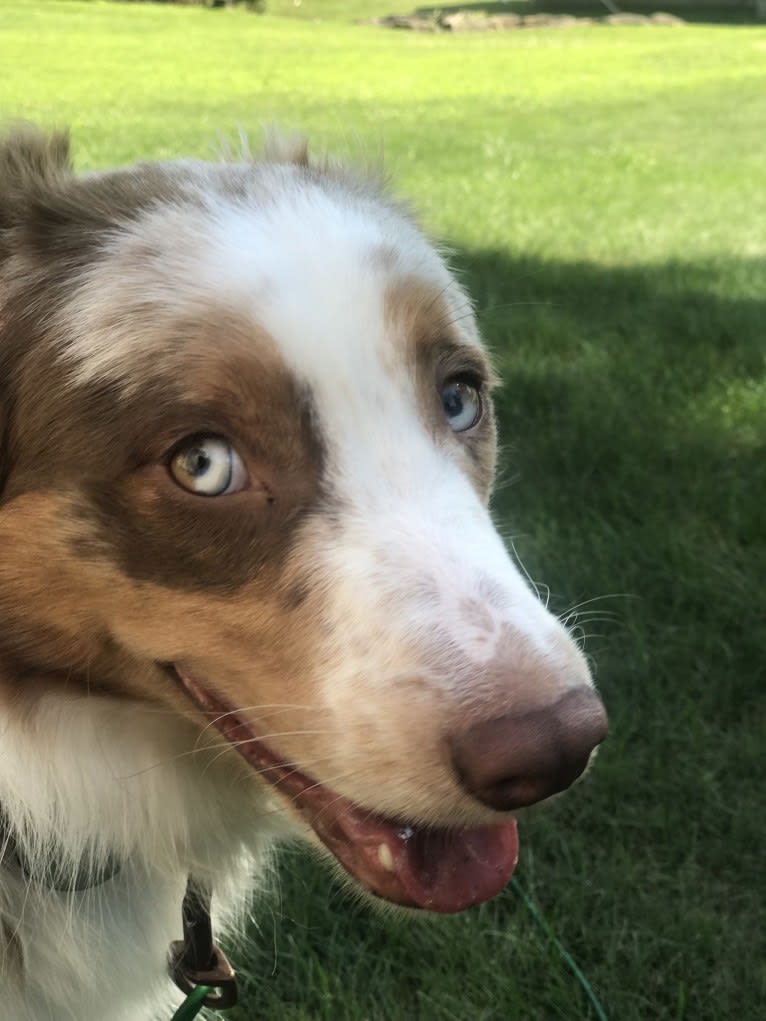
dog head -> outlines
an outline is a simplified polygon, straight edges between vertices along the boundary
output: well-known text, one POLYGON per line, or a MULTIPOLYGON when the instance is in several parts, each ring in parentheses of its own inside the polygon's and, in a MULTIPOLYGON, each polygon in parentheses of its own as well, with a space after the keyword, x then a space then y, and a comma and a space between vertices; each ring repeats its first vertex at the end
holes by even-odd
POLYGON ((76 178, 64 138, 20 130, 6 142, 0 157, 0 482, 0 654, 20 705, 50 691, 88 690, 167 707, 198 722, 209 716, 281 800, 367 889, 397 903, 450 912, 487 898, 505 884, 517 856, 512 811, 564 789, 583 771, 607 724, 583 658, 559 622, 540 604, 509 557, 486 509, 496 460, 491 374, 469 301, 443 260, 405 211, 373 183, 330 165, 312 165, 301 147, 242 164, 169 163, 76 178))

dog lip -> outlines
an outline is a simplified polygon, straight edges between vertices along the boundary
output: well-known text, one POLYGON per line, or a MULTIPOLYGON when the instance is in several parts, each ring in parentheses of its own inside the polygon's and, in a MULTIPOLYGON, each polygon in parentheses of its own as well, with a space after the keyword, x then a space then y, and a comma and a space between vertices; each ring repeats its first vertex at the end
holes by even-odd
POLYGON ((490 899, 506 886, 518 859, 518 839, 515 818, 499 824, 457 829, 434 827, 389 818, 357 805, 301 771, 275 754, 207 684, 176 663, 167 668, 183 690, 259 775, 287 797, 330 852, 357 882, 376 896, 405 907, 420 908, 439 913, 453 913, 490 899))

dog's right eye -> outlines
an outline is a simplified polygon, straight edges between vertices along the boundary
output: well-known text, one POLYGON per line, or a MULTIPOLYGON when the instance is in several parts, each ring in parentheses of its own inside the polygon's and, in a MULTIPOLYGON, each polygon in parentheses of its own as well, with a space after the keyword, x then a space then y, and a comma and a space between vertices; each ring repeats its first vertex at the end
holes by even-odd
POLYGON ((169 462, 169 471, 176 483, 188 491, 197 495, 213 497, 241 491, 247 485, 247 471, 240 457, 226 440, 213 436, 200 436, 187 439, 177 446, 169 462))
POLYGON ((441 392, 442 402, 447 420, 451 428, 458 433, 467 431, 478 423, 482 415, 482 405, 479 387, 467 379, 456 378, 447 382, 441 392))

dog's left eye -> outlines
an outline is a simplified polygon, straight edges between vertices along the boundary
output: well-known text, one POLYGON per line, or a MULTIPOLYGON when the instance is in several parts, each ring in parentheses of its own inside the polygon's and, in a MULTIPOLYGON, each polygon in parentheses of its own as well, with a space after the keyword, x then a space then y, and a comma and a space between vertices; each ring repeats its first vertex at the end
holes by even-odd
POLYGON ((447 420, 454 432, 464 432, 476 425, 481 417, 482 413, 482 404, 479 389, 467 380, 455 379, 446 383, 441 392, 442 401, 447 420))
POLYGON ((242 460, 230 444, 222 438, 211 436, 200 436, 183 441, 176 449, 169 463, 169 471, 174 480, 183 488, 198 495, 213 497, 240 491, 247 483, 247 473, 242 460))

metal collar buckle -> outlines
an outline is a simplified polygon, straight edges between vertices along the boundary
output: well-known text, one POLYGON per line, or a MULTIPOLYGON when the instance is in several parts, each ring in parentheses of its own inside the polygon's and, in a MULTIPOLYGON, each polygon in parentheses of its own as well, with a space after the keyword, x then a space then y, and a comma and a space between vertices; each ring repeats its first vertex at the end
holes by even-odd
POLYGON ((235 973, 225 955, 217 945, 213 945, 213 954, 207 970, 193 970, 186 966, 185 959, 187 949, 184 940, 170 943, 170 953, 169 968, 171 976, 178 987, 186 994, 193 992, 196 987, 201 985, 214 987, 213 991, 207 994, 202 1001, 205 1007, 224 1009, 234 1006, 237 1002, 237 987, 235 973))
POLYGON ((214 990, 207 994, 202 1002, 206 1007, 225 1009, 234 1006, 237 1001, 237 989, 235 973, 225 955, 213 941, 210 914, 210 890, 190 877, 182 907, 183 939, 170 943, 169 960, 169 972, 176 985, 188 996, 197 986, 211 986, 214 990))

